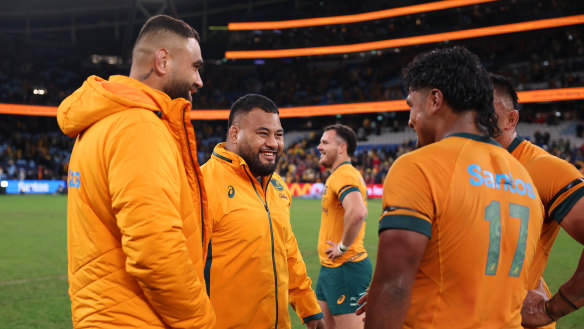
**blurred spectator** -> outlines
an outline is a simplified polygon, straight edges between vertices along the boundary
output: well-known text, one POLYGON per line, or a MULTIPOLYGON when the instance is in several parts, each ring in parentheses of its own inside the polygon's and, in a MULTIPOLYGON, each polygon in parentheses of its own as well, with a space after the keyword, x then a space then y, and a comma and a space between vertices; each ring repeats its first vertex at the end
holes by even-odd
POLYGON ((67 166, 74 140, 58 132, 55 118, 17 116, 3 115, 0 125, 0 168, 6 168, 2 175, 6 179, 16 179, 20 180, 31 179, 58 179, 67 180, 67 166))

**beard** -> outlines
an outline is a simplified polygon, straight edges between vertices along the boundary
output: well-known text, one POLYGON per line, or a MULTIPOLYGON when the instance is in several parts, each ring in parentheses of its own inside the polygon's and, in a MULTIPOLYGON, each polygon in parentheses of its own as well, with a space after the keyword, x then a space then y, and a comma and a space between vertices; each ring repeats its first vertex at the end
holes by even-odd
POLYGON ((184 98, 190 102, 192 102, 192 97, 190 91, 191 86, 189 83, 171 79, 164 87, 162 91, 166 93, 171 99, 184 98))
POLYGON ((281 156, 277 150, 269 150, 276 152, 274 163, 266 162, 268 163, 263 163, 260 158, 259 151, 255 152, 249 145, 242 146, 238 153, 244 160, 247 164, 253 176, 266 176, 270 175, 274 172, 279 161, 281 156))

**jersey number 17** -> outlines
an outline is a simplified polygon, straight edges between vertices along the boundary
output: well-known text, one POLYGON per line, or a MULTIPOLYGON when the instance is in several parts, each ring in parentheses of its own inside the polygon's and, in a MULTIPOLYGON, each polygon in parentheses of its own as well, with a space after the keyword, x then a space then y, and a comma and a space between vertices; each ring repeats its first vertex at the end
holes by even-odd
MULTIPOLYGON (((501 206, 499 201, 493 201, 485 208, 484 219, 490 222, 489 246, 485 274, 488 275, 496 275, 499 259, 501 243, 501 206)), ((511 218, 516 218, 520 219, 520 227, 518 241, 517 245, 508 276, 517 277, 520 275, 525 256, 525 251, 527 238, 529 215, 529 208, 525 206, 509 203, 509 213, 511 218)))

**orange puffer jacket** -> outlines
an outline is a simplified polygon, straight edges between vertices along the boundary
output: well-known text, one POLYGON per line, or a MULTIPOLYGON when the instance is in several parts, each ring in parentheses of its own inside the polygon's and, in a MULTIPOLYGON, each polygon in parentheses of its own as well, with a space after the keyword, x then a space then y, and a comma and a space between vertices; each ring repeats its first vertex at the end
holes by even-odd
POLYGON ((194 131, 188 117, 190 105, 185 99, 171 100, 167 95, 126 76, 113 76, 107 81, 92 75, 77 91, 63 101, 58 110, 58 123, 64 133, 71 137, 77 137, 69 165, 67 230, 69 291, 74 328, 212 328, 216 319, 205 289, 203 271, 210 231, 207 221, 207 201, 201 173, 197 162, 194 131))

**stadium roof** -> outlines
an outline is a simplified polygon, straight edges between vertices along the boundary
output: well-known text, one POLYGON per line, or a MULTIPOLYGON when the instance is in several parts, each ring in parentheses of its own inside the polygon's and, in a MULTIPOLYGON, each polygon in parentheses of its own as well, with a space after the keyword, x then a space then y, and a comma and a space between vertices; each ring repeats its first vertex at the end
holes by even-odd
POLYGON ((215 25, 225 26, 233 16, 254 17, 250 13, 267 6, 277 6, 283 3, 295 3, 290 0, 251 0, 247 1, 225 0, 53 0, 49 1, 39 0, 22 0, 18 1, 3 1, 0 7, 0 40, 18 42, 33 46, 42 45, 53 47, 69 47, 89 53, 103 49, 107 53, 111 54, 115 52, 122 54, 127 52, 141 25, 150 17, 157 14, 166 14, 183 19, 196 28, 202 36, 204 42, 207 38, 208 26, 215 25))
MULTIPOLYGON (((228 34, 220 31, 227 28, 228 23, 247 21, 281 20, 295 18, 310 18, 348 14, 358 14, 364 11, 382 9, 389 10, 388 5, 400 9, 406 6, 415 4, 419 5, 421 1, 405 0, 390 2, 375 0, 325 0, 321 1, 303 0, 117 0, 17 0, 15 1, 2 1, 0 8, 0 40, 7 43, 9 50, 11 44, 34 47, 43 46, 50 48, 58 47, 72 50, 83 56, 96 54, 101 55, 115 55, 127 59, 135 37, 144 21, 154 15, 164 13, 185 20, 200 32, 207 59, 220 59, 224 57, 225 46, 228 42, 228 34)), ((426 0, 425 4, 444 2, 437 0, 426 0)), ((499 0, 483 0, 476 2, 495 3, 499 0)), ((570 0, 555 0, 559 2, 570 2, 570 0)), ((579 6, 572 4, 568 7, 579 6)))

